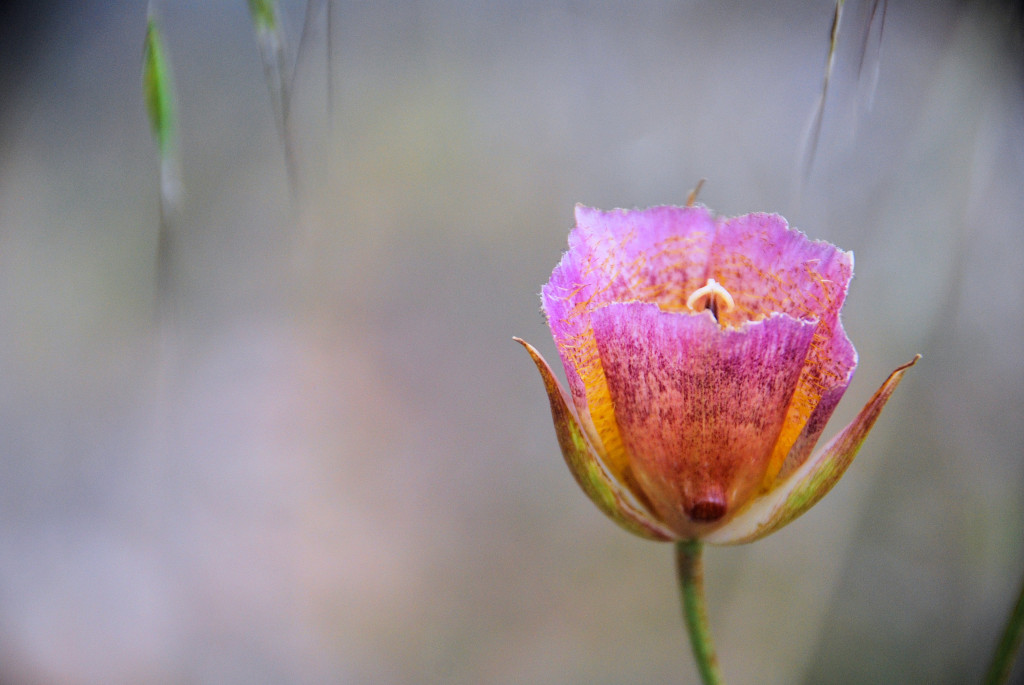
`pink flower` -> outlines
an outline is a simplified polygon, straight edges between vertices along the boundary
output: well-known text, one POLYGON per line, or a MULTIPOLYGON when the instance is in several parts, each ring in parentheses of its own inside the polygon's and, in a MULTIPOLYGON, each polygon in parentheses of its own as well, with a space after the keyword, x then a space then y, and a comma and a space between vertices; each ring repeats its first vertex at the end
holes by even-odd
POLYGON ((774 214, 756 214, 720 219, 701 206, 604 211, 576 206, 576 227, 569 236, 569 248, 542 292, 542 303, 565 369, 570 393, 566 393, 536 349, 521 340, 539 369, 549 395, 557 436, 566 461, 578 482, 599 508, 629 531, 657 540, 699 539, 722 544, 752 541, 780 528, 815 504, 843 474, 904 372, 915 360, 893 372, 852 423, 814 455, 812 450, 851 379, 858 357, 838 318, 852 274, 853 255, 824 242, 812 241, 774 214))

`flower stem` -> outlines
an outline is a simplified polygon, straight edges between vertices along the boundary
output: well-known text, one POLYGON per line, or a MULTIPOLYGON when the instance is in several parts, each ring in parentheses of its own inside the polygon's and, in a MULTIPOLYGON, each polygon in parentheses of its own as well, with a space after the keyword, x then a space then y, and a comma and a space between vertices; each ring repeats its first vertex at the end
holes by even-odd
POLYGON ((991 664, 983 682, 987 685, 999 685, 1008 681, 1018 651, 1024 639, 1024 582, 1023 582, 1015 605, 1009 617, 1000 640, 993 655, 991 664))
POLYGON ((682 608, 694 656, 704 685, 722 685, 723 681, 719 669, 712 639, 710 634, 705 606, 702 557, 703 543, 696 540, 689 541, 685 540, 676 543, 676 561, 682 601, 682 608))

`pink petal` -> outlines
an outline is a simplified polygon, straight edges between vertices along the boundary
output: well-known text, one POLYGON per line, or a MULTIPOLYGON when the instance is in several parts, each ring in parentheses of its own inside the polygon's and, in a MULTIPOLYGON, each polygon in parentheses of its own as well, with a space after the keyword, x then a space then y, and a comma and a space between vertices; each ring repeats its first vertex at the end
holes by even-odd
POLYGON ((921 358, 918 354, 914 359, 894 370, 850 424, 812 457, 799 466, 774 489, 755 499, 731 521, 708 536, 707 541, 717 544, 738 544, 757 540, 781 528, 808 510, 830 491, 849 467, 888 400, 902 379, 906 371, 921 358))
POLYGON ((680 309, 691 292, 704 284, 706 267, 715 227, 711 213, 704 207, 655 207, 644 210, 621 210, 604 211, 576 205, 576 226, 569 236, 569 249, 542 290, 542 304, 563 362, 574 401, 579 409, 587 406, 583 379, 590 377, 597 361, 590 329, 589 315, 595 308, 614 301, 654 301, 669 309, 680 309))
POLYGON ((655 304, 619 303, 606 306, 591 313, 595 338, 621 434, 635 477, 658 513, 681 537, 692 537, 725 519, 759 489, 815 332, 816 322, 802 321, 787 315, 777 315, 733 329, 722 328, 709 313, 689 314, 661 311, 655 304))
POLYGON ((714 223, 709 211, 701 207, 657 207, 645 210, 616 210, 608 212, 576 206, 577 226, 569 236, 570 251, 566 253, 542 291, 542 303, 564 366, 571 394, 583 428, 590 436, 606 465, 620 480, 629 481, 628 464, 615 419, 607 386, 598 356, 590 320, 591 311, 610 302, 653 298, 667 307, 681 307, 692 290, 704 284, 703 276, 714 231, 714 223))
POLYGON ((799 319, 818 321, 814 340, 766 476, 766 487, 782 471, 789 472, 806 458, 850 381, 857 360, 856 353, 843 328, 839 316, 853 270, 853 256, 824 241, 812 241, 799 231, 790 228, 781 216, 770 214, 750 214, 720 221, 711 254, 709 276, 723 285, 733 296, 736 308, 720 316, 724 323, 734 325, 745 320, 756 320, 775 312, 782 312, 799 319))

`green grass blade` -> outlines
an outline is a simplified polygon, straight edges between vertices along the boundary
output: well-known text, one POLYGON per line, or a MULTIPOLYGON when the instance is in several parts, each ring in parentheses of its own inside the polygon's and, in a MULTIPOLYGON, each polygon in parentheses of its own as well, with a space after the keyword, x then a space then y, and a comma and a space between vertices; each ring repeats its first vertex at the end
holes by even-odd
POLYGON ((176 136, 176 123, 173 80, 170 64, 167 58, 160 30, 154 17, 150 15, 147 24, 144 53, 143 72, 143 87, 146 106, 153 134, 157 144, 161 160, 169 159, 175 154, 176 136))
POLYGON ((258 31, 274 32, 278 30, 278 18, 277 5, 275 0, 248 0, 249 9, 254 23, 258 31))

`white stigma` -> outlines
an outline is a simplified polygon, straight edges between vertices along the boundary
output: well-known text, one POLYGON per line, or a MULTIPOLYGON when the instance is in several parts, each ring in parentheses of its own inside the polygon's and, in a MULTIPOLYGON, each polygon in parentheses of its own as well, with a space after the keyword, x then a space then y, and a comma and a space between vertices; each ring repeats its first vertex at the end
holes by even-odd
POLYGON ((731 295, 723 286, 713 279, 709 278, 704 286, 694 291, 687 299, 686 306, 690 311, 695 312, 710 310, 713 316, 718 319, 719 312, 727 312, 735 308, 735 302, 731 295))

